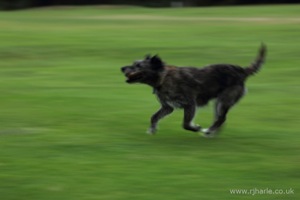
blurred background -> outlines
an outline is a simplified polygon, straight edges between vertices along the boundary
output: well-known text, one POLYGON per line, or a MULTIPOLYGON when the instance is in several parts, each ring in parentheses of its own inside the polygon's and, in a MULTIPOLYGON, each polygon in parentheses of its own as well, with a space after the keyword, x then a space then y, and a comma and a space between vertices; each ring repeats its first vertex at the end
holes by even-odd
MULTIPOLYGON (((300 134, 300 105, 300 59, 300 4, 296 1, 187 1, 183 0, 163 1, 112 1, 0 0, 0 109, 0 198, 6 200, 101 199, 106 200, 151 199, 260 199, 300 199, 300 134), (150 117, 160 106, 150 87, 143 85, 127 85, 120 68, 142 58, 147 54, 158 54, 166 63, 181 66, 202 66, 215 63, 231 63, 247 67, 254 59, 262 41, 268 46, 266 62, 260 72, 247 81, 248 94, 230 112, 225 126, 217 137, 209 139, 181 128, 183 112, 177 109, 171 116, 161 121, 157 135, 153 136, 146 135, 150 117), (281 193, 268 193, 270 189, 281 193), (237 189, 245 192, 238 194, 237 189)), ((199 109, 195 122, 206 128, 213 122, 212 104, 199 109)))

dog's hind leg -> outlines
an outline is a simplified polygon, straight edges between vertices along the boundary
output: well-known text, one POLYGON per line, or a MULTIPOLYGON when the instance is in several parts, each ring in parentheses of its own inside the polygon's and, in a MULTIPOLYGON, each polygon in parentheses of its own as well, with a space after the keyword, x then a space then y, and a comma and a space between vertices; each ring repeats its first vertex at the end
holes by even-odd
POLYGON ((163 105, 165 106, 162 106, 160 110, 157 111, 151 118, 151 123, 150 127, 147 132, 149 134, 155 134, 157 127, 157 125, 160 119, 164 118, 165 116, 172 113, 174 109, 171 107, 167 105, 163 105))
POLYGON ((218 97, 215 104, 215 120, 213 124, 207 129, 202 129, 201 131, 205 133, 205 136, 212 136, 223 124, 226 120, 226 116, 228 112, 233 105, 238 102, 238 101, 244 94, 245 89, 243 85, 236 85, 238 86, 233 86, 224 90, 218 97))
POLYGON ((226 116, 231 106, 222 102, 218 100, 217 101, 215 105, 215 120, 213 124, 209 127, 210 128, 200 130, 205 133, 205 136, 208 137, 213 136, 213 135, 222 125, 226 120, 226 116))

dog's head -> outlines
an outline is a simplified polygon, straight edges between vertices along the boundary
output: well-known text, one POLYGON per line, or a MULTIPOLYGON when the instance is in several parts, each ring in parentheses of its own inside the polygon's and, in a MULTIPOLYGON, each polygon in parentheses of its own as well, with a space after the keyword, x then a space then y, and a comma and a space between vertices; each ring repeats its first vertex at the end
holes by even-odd
POLYGON ((121 70, 123 73, 127 78, 126 82, 129 83, 143 83, 148 84, 153 86, 157 82, 159 78, 159 74, 164 68, 164 64, 160 58, 156 55, 152 57, 148 54, 143 60, 139 60, 135 61, 132 65, 122 67, 121 70))

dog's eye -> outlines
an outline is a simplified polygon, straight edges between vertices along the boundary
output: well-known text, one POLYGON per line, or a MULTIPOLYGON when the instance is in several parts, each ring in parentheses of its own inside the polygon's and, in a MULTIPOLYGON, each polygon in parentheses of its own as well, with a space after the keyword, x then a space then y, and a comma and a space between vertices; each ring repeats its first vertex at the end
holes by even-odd
POLYGON ((136 67, 141 68, 142 66, 139 62, 138 64, 137 62, 136 67))

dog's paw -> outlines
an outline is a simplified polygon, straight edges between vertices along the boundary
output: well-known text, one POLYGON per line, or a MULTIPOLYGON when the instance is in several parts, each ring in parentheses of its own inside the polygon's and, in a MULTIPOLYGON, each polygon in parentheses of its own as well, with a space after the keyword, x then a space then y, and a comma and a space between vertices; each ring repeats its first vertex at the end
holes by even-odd
POLYGON ((202 130, 202 128, 199 124, 195 124, 194 127, 196 132, 198 132, 202 130))
POLYGON ((202 132, 204 137, 209 138, 211 138, 215 136, 215 131, 212 130, 208 128, 204 128, 200 130, 202 131, 200 132, 202 132))
POLYGON ((155 134, 157 129, 155 128, 150 127, 147 131, 146 133, 150 135, 154 135, 155 134))
POLYGON ((210 133, 210 129, 208 128, 202 128, 201 131, 202 133, 209 134, 210 133))
POLYGON ((190 131, 197 132, 201 131, 201 126, 192 124, 193 125, 189 124, 185 124, 184 123, 183 128, 190 131))

